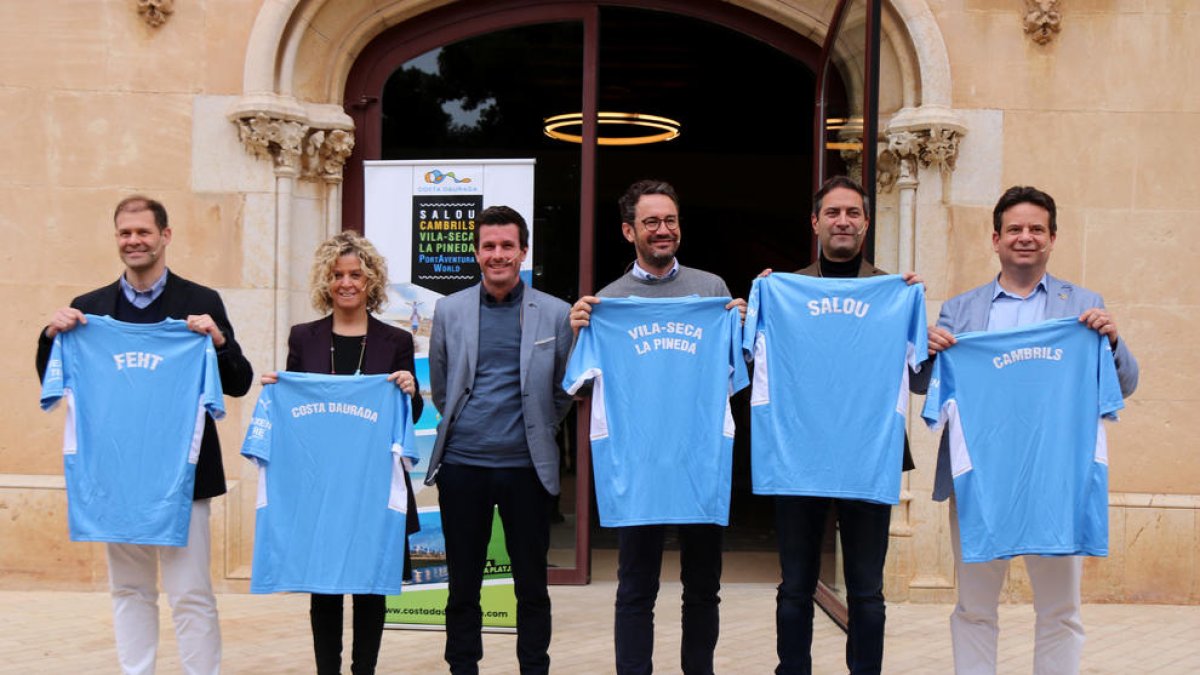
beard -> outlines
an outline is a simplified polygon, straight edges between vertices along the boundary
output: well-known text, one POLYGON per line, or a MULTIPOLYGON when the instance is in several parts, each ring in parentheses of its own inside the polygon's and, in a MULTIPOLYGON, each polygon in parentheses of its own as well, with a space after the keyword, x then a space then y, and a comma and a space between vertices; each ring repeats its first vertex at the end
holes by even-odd
POLYGON ((657 266, 661 267, 671 263, 674 259, 678 249, 679 241, 677 235, 669 238, 661 238, 651 242, 638 242, 637 248, 640 257, 657 266), (664 241, 670 241, 672 245, 666 250, 660 250, 655 248, 652 244, 664 241))

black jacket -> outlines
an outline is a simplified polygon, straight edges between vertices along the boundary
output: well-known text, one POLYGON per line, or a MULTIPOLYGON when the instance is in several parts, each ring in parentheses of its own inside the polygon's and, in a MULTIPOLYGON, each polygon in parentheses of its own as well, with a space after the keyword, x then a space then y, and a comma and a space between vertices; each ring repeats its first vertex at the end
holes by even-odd
MULTIPOLYGON (((227 339, 225 345, 216 351, 220 378, 224 395, 238 397, 245 395, 251 386, 253 378, 252 368, 235 339, 234 334, 221 299, 216 291, 168 272, 166 284, 162 294, 163 308, 167 318, 184 319, 189 315, 209 314, 227 339)), ((194 499, 204 499, 224 494, 226 490, 221 452, 214 420, 207 415, 196 472, 194 499)), ((77 297, 70 303, 72 307, 89 314, 112 316, 116 313, 118 295, 121 291, 119 281, 77 297)), ((53 342, 43 331, 39 334, 36 364, 39 380, 43 379, 53 342)))

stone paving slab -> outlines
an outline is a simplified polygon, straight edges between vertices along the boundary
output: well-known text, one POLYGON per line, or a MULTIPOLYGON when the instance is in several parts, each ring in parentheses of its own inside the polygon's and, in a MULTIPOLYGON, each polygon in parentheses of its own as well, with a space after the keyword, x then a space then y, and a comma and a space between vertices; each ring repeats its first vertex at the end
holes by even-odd
MULTIPOLYGON (((39 675, 117 672, 108 594, 99 592, 34 591, 0 591, 0 673, 35 673, 39 675)), ((1089 635, 1082 672, 1090 674, 1200 673, 1200 606, 1086 605, 1082 616, 1089 635)), ((313 671, 306 595, 260 596, 225 594, 218 597, 224 638, 224 673, 309 673, 313 671)), ((606 581, 580 587, 552 587, 554 634, 551 651, 553 673, 612 673, 612 603, 616 584, 606 581)), ((715 658, 719 673, 772 673, 774 666, 774 585, 760 583, 724 584, 721 639, 715 658)), ((902 604, 889 606, 884 670, 888 673, 941 674, 952 672, 948 623, 949 605, 902 604)), ((438 631, 392 630, 385 632, 378 673, 446 673, 441 657, 445 636, 438 631)), ((1033 613, 1029 605, 1001 606, 1000 673, 1014 675, 1031 672, 1033 613)), ((679 673, 679 583, 663 583, 657 616, 656 639, 656 672, 679 673)), ((843 673, 844 635, 819 612, 814 635, 814 673, 843 673)), ((487 634, 481 673, 516 673, 515 637, 507 634, 487 634)), ((161 603, 159 673, 179 673, 179 666, 166 598, 161 603)))

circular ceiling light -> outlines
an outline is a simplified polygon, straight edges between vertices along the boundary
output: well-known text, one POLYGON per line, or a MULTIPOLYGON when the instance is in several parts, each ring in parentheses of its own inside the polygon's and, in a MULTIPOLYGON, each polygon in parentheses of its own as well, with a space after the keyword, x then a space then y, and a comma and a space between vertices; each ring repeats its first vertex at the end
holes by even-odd
MULTIPOLYGON (((650 114, 617 112, 599 112, 597 121, 602 129, 607 125, 615 130, 618 126, 630 128, 639 135, 598 135, 597 144, 615 146, 648 144, 672 140, 680 135, 680 123, 674 119, 650 114), (658 130, 645 134, 646 129, 658 130)), ((582 113, 568 113, 545 118, 543 130, 546 136, 559 140, 574 143, 582 143, 582 135, 567 133, 560 129, 575 127, 582 130, 582 113)))

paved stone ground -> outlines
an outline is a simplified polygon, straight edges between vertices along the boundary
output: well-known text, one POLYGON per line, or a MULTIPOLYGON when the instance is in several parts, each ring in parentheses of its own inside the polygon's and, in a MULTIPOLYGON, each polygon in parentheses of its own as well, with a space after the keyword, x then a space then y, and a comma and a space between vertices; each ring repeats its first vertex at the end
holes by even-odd
MULTIPOLYGON (((48 591, 0 591, 0 673, 40 674, 117 673, 107 593, 48 591)), ((1200 673, 1200 606, 1087 605, 1082 616, 1089 635, 1083 666, 1083 673, 1200 673)), ((225 673, 310 673, 312 666, 306 595, 258 596, 226 594, 219 597, 224 644, 225 673)), ((612 581, 603 581, 582 587, 551 587, 555 625, 551 652, 553 673, 612 673, 612 581)), ((717 652, 716 671, 723 673, 771 673, 774 666, 773 585, 761 583, 724 584, 721 640, 717 652)), ((893 605, 889 607, 884 672, 944 674, 952 672, 948 623, 949 605, 893 605)), ((442 632, 390 630, 384 634, 379 673, 446 673, 441 657, 444 640, 442 632)), ((1015 674, 1031 672, 1033 613, 1028 605, 1003 605, 1000 672, 1015 674)), ((663 583, 656 632, 656 671, 664 673, 679 673, 679 583, 663 583)), ((821 614, 814 637, 815 673, 846 673, 842 660, 844 635, 821 614)), ((483 673, 517 673, 512 634, 487 634, 483 673)), ((165 598, 162 602, 159 673, 180 672, 165 598)))

